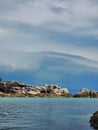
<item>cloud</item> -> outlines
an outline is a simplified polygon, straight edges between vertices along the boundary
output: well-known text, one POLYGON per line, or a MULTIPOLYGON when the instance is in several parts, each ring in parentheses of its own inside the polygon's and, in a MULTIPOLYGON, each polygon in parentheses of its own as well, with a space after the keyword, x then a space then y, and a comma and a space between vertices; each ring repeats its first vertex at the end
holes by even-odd
POLYGON ((56 72, 60 71, 64 71, 68 73, 73 73, 75 70, 75 73, 82 73, 86 71, 86 69, 89 70, 89 69, 93 70, 97 70, 98 68, 98 62, 93 60, 88 59, 83 57, 72 55, 62 53, 48 52, 33 52, 33 53, 14 51, 7 51, 9 52, 5 52, 5 55, 2 51, 0 61, 1 70, 4 66, 5 69, 3 70, 8 71, 25 70, 38 71, 38 70, 42 72, 43 71, 45 71, 42 69, 46 69, 46 70, 51 72, 54 71, 56 72))
POLYGON ((3 29, 0 29, 0 37, 5 36, 7 33, 7 31, 3 29))
MULTIPOLYGON (((4 1, 0 1, 0 59, 1 71, 4 67, 8 70, 25 70, 23 69, 37 71, 35 75, 39 75, 38 70, 42 76, 43 70, 44 72, 43 68, 47 69, 46 73, 50 74, 50 78, 53 70, 58 72, 61 70, 65 72, 67 71, 72 74, 74 70, 78 69, 80 70, 76 72, 85 72, 85 73, 91 69, 93 73, 97 71, 98 61, 98 21, 98 2, 95 0, 73 0, 75 1, 69 0, 14 0, 10 0, 7 3, 7 0, 2 0, 4 1), (55 52, 51 56, 45 52, 55 52), (52 67, 47 58, 54 63, 52 67), (74 58, 66 55, 67 54, 73 56, 74 58), (80 57, 75 59, 75 56, 80 56, 80 57), (61 55, 62 52, 64 55, 61 55), (83 59, 79 58, 84 57, 83 59), (72 67, 73 65, 75 69, 72 67), (39 52, 44 52, 42 53, 39 52), (45 67, 44 65, 45 62, 45 67)), ((57 78, 55 72, 54 77, 58 80, 58 75, 57 78)), ((44 73, 43 76, 44 78, 44 73)))
MULTIPOLYGON (((85 36, 85 33, 81 35, 79 34, 79 30, 72 32, 63 32, 54 30, 50 28, 49 27, 48 29, 46 24, 41 26, 35 26, 31 24, 21 22, 13 21, 6 21, 2 20, 0 23, 0 25, 2 32, 0 39, 0 43, 1 47, 0 50, 3 50, 4 55, 6 51, 9 50, 19 51, 26 52, 31 52, 46 51, 50 51, 66 53, 76 55, 78 55, 96 60, 98 60, 97 55, 97 48, 98 44, 97 39, 95 40, 90 36, 85 36)), ((58 27, 60 24, 61 23, 58 23, 58 27)), ((82 30, 81 32, 83 33, 82 30)), ((90 31, 89 32, 90 34, 90 31)))
POLYGON ((58 84, 64 87, 68 87, 68 89, 72 90, 74 89, 75 91, 79 87, 90 87, 94 85, 98 82, 97 78, 98 76, 98 62, 82 57, 74 55, 65 54, 63 53, 45 52, 26 53, 20 52, 22 53, 17 52, 11 53, 13 52, 9 52, 6 54, 6 58, 3 54, 1 61, 0 59, 0 74, 5 77, 4 78, 6 81, 6 79, 13 80, 19 80, 19 81, 37 85, 42 85, 46 83, 53 84, 58 84))
MULTIPOLYGON (((25 4, 20 5, 18 8, 19 13, 14 13, 17 15, 15 15, 18 20, 24 21, 28 23, 30 23, 37 26, 40 25, 40 26, 46 24, 47 28, 49 28, 52 30, 54 30, 62 32, 71 32, 71 30, 74 34, 76 33, 77 35, 77 30, 80 30, 80 34, 83 35, 83 32, 88 32, 84 34, 89 36, 96 37, 96 32, 94 33, 92 29, 97 24, 97 20, 98 14, 97 15, 98 5, 94 2, 90 1, 79 1, 75 0, 74 2, 72 1, 63 1, 55 0, 54 2, 48 1, 44 1, 44 0, 40 2, 38 0, 33 2, 31 1, 29 1, 27 5, 27 2, 25 6, 25 4), (91 35, 89 35, 89 32, 91 32, 91 35), (53 8, 55 11, 55 14, 53 10, 53 8), (55 10, 56 8, 58 10, 55 10)), ((97 29, 98 31, 98 28, 96 28, 97 29)))
MULTIPOLYGON (((63 39, 62 35, 60 38, 59 34, 54 36, 53 35, 51 32, 49 34, 45 34, 45 31, 44 34, 46 35, 41 35, 40 33, 35 35, 34 33, 34 35, 24 34, 18 33, 18 34, 14 32, 13 33, 13 34, 6 36, 6 40, 5 37, 0 40, 1 41, 0 45, 1 44, 0 52, 2 52, 1 55, 2 56, 3 54, 3 56, 11 51, 13 53, 9 56, 11 57, 13 56, 14 58, 14 51, 17 51, 17 53, 22 52, 31 52, 50 51, 62 53, 66 53, 70 54, 83 56, 86 57, 97 60, 97 48, 92 50, 92 45, 90 50, 89 48, 91 47, 86 48, 82 48, 85 46, 76 47, 77 45, 76 43, 76 46, 71 44, 74 44, 69 42, 64 42, 62 40, 63 39), (60 39, 61 38, 61 42, 59 45, 60 39), (55 37, 58 36, 58 38, 55 37)), ((64 41, 67 39, 65 38, 64 38, 64 41)), ((15 57, 17 60, 16 56, 15 57)), ((33 32, 31 33, 33 34, 33 32)), ((21 57, 20 58, 21 60, 21 57)))
POLYGON ((69 0, 70 1, 66 0, 53 0, 55 1, 49 0, 51 1, 45 0, 40 1, 38 0, 27 0, 29 1, 24 0, 23 2, 23 0, 17 1, 19 0, 13 2, 12 0, 9 0, 9 2, 7 6, 6 2, 1 2, 1 6, 2 6, 1 10, 5 12, 4 15, 5 18, 14 19, 21 21, 23 21, 34 24, 43 24, 50 21, 51 22, 55 21, 66 22, 70 23, 74 25, 76 22, 76 25, 80 23, 81 24, 84 22, 82 21, 87 22, 91 16, 96 18, 98 16, 96 10, 97 12, 97 5, 94 0, 94 2, 87 0, 86 1, 82 0, 83 1, 77 0, 73 1, 69 0), (55 13, 51 11, 51 10, 55 9, 55 13), (11 15, 9 16, 8 17, 8 12, 11 15), (61 10, 65 11, 64 12, 63 14, 61 10), (6 11, 7 9, 7 13, 6 11), (55 17, 52 17, 53 16, 55 17))
MULTIPOLYGON (((40 26, 45 24, 48 27, 53 30, 67 32, 73 31, 73 32, 77 29, 79 29, 81 33, 81 29, 85 31, 86 31, 87 27, 89 28, 89 29, 86 34, 87 35, 92 31, 92 27, 96 25, 97 23, 97 19, 98 15, 97 13, 98 9, 98 5, 96 1, 97 0, 91 1, 93 0, 73 0, 75 1, 69 0, 53 0, 55 1, 49 0, 51 1, 45 0, 40 1, 38 0, 27 0, 29 1, 23 0, 18 0, 13 2, 12 0, 9 0, 9 3, 5 2, 6 0, 5 1, 0 3, 1 7, 2 7, 1 10, 0 18, 4 20, 17 21, 34 25, 39 26, 40 24, 40 26)), ((92 36, 93 38, 93 35, 92 36)))
POLYGON ((63 13, 64 9, 65 8, 59 7, 54 7, 56 6, 49 8, 55 13, 61 13, 59 14, 63 13))

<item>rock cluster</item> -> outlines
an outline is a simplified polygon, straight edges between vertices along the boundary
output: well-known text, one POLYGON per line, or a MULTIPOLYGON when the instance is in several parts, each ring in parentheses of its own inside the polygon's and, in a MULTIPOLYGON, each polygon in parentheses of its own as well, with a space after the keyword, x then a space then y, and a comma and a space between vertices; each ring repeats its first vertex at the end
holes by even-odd
POLYGON ((98 111, 96 111, 90 119, 90 121, 89 121, 91 125, 94 129, 98 129, 98 111))
POLYGON ((86 97, 93 98, 98 97, 98 93, 96 91, 85 88, 81 90, 76 94, 75 93, 74 97, 86 97))
POLYGON ((33 86, 25 84, 20 83, 16 81, 8 81, 4 82, 1 82, 0 85, 0 95, 4 95, 7 94, 7 95, 9 94, 15 96, 13 95, 20 96, 36 96, 43 97, 47 96, 52 97, 65 96, 67 96, 65 97, 70 96, 69 92, 67 88, 62 88, 57 85, 49 85, 47 84, 41 87, 33 86))
POLYGON ((69 92, 67 88, 61 88, 60 86, 52 84, 48 85, 50 84, 45 84, 45 85, 40 87, 38 86, 30 85, 21 83, 17 81, 4 81, 6 82, 2 81, 4 82, 0 82, 0 96, 27 96, 36 97, 34 96, 41 97, 85 97, 94 98, 98 98, 98 92, 96 92, 96 91, 85 88, 81 90, 77 93, 73 95, 71 94, 69 94, 69 92))
POLYGON ((56 95, 63 96, 67 94, 69 94, 69 92, 67 88, 62 88, 57 85, 51 85, 45 84, 41 89, 41 93, 50 94, 51 93, 56 95))

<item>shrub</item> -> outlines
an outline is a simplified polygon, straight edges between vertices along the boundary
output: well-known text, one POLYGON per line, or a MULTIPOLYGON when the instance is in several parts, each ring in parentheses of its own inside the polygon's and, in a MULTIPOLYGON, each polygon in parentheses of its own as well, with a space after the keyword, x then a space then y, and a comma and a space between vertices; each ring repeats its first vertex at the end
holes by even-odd
POLYGON ((0 77, 0 81, 1 83, 3 79, 0 77))

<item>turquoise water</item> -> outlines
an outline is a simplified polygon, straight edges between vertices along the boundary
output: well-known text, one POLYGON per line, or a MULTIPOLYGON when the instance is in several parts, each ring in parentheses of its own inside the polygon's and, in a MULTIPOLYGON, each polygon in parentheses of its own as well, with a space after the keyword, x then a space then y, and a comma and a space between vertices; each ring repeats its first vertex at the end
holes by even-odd
POLYGON ((96 112, 94 111, 98 110, 98 99, 80 98, 0 98, 0 130, 92 130, 92 129, 89 124, 89 119, 93 112, 96 112))

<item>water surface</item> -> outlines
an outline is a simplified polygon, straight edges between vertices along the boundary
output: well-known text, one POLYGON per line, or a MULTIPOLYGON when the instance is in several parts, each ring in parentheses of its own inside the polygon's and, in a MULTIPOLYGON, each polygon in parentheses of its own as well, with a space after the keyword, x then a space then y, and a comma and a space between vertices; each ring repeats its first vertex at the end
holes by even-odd
POLYGON ((0 130, 92 130, 92 129, 89 124, 89 119, 93 112, 94 113, 97 109, 98 111, 98 99, 90 98, 0 98, 0 130))

